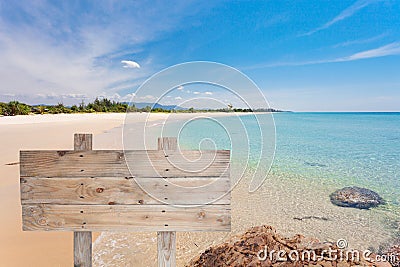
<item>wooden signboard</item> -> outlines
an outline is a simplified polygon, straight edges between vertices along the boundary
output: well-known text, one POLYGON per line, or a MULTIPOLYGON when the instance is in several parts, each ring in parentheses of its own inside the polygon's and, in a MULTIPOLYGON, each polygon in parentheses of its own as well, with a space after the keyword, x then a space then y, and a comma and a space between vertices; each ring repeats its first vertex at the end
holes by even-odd
POLYGON ((158 150, 134 151, 106 150, 92 150, 92 134, 75 134, 74 150, 20 151, 20 177, 23 231, 74 231, 74 266, 91 266, 91 253, 92 232, 115 231, 131 232, 154 231, 158 232, 158 258, 159 266, 175 266, 175 231, 230 231, 231 224, 230 207, 230 181, 229 177, 230 151, 225 150, 211 151, 177 151, 177 138, 158 138, 158 150), (205 164, 206 168, 198 169, 205 164), (202 190, 203 185, 209 185, 202 190))

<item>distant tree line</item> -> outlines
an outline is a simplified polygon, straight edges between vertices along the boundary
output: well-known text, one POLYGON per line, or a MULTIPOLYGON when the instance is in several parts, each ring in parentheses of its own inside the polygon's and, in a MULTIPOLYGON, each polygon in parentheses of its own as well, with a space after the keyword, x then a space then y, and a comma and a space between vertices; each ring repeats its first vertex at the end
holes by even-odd
POLYGON ((33 106, 18 102, 19 101, 12 101, 8 103, 4 103, 0 102, 0 114, 6 116, 22 115, 35 114, 49 114, 72 113, 82 113, 105 112, 126 112, 128 108, 128 104, 112 101, 108 99, 101 99, 96 98, 93 102, 86 105, 83 101, 78 105, 74 105, 69 107, 64 105, 63 103, 59 103, 56 105, 33 105, 33 106))
POLYGON ((31 106, 21 103, 20 103, 17 101, 12 101, 8 103, 4 103, 0 102, 0 114, 5 116, 24 115, 31 113, 31 106))
MULTIPOLYGON (((50 114, 73 113, 83 113, 106 112, 120 113, 131 112, 148 112, 171 113, 184 113, 207 112, 251 112, 254 110, 248 109, 233 108, 230 104, 227 108, 221 109, 196 109, 192 108, 184 109, 164 109, 160 107, 152 108, 150 105, 142 108, 137 108, 134 104, 130 105, 120 102, 113 101, 106 98, 101 99, 97 98, 93 102, 86 104, 82 101, 79 105, 66 106, 62 103, 58 103, 57 105, 29 105, 15 101, 7 103, 0 102, 0 115, 9 116, 35 114, 50 114)), ((280 112, 279 110, 271 109, 256 109, 255 112, 280 112)))

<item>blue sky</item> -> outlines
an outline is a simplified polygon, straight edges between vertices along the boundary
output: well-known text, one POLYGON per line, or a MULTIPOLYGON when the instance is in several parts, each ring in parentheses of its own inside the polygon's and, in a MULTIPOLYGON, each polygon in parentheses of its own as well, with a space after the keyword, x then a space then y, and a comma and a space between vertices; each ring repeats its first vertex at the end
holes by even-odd
MULTIPOLYGON (((87 102, 97 96, 103 96, 122 101, 129 100, 140 84, 153 74, 172 65, 195 60, 220 62, 238 69, 250 77, 259 86, 272 107, 298 111, 399 111, 400 104, 400 1, 393 0, 311 1, 275 1, 4 1, 0 1, 0 101, 19 100, 29 103, 78 103, 84 98, 87 102)), ((224 97, 206 87, 203 91, 187 90, 185 95, 175 95, 171 100, 186 100, 192 92, 224 97)), ((140 102, 152 102, 154 96, 150 93, 140 102)))

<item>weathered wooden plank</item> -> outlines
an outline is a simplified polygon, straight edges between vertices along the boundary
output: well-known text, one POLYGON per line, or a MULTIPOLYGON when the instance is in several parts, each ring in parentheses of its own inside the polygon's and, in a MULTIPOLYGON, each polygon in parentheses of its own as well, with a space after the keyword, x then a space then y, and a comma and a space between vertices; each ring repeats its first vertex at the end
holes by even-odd
MULTIPOLYGON (((81 231, 79 232, 74 232, 74 267, 92 267, 92 233, 88 231, 81 231)), ((74 150, 79 151, 85 151, 92 150, 92 146, 93 142, 92 143, 93 135, 91 134, 74 134, 74 150)))
POLYGON ((208 205, 200 207, 176 207, 169 205, 63 205, 41 204, 28 204, 22 206, 23 230, 28 231, 123 231, 127 232, 133 231, 230 231, 231 222, 230 219, 230 205, 208 205))
POLYGON ((83 134, 78 133, 74 134, 74 150, 77 151, 85 151, 92 150, 93 142, 93 135, 91 134, 83 134))
MULTIPOLYGON (((158 266, 161 267, 176 267, 176 232, 172 231, 165 231, 163 232, 157 232, 158 266)), ((169 150, 175 151, 178 147, 177 142, 177 138, 173 137, 165 137, 163 138, 158 138, 158 150, 163 150, 165 155, 169 152, 165 152, 169 150)))
POLYGON ((230 204, 230 196, 228 193, 230 189, 230 182, 229 177, 217 178, 153 178, 155 179, 141 178, 130 179, 111 177, 104 178, 100 178, 21 178, 21 200, 22 204, 44 203, 51 204, 101 204, 106 205, 110 203, 115 205, 126 204, 135 204, 139 205, 168 203, 176 205, 195 205, 211 203, 214 204, 230 204))
POLYGON ((161 267, 172 267, 176 266, 176 232, 159 232, 157 233, 158 260, 158 266, 161 267))
POLYGON ((177 138, 175 137, 162 137, 158 138, 158 150, 165 150, 163 151, 173 150, 171 151, 177 150, 178 146, 177 142, 177 138))
POLYGON ((128 151, 102 150, 95 150, 93 151, 20 151, 20 158, 21 163, 20 170, 20 177, 108 177, 112 176, 123 177, 128 177, 132 176, 141 177, 212 177, 224 175, 229 172, 230 151, 226 150, 212 151, 159 151, 155 150, 143 151, 128 151))
POLYGON ((92 266, 92 232, 80 231, 78 232, 74 232, 74 267, 87 267, 92 266))

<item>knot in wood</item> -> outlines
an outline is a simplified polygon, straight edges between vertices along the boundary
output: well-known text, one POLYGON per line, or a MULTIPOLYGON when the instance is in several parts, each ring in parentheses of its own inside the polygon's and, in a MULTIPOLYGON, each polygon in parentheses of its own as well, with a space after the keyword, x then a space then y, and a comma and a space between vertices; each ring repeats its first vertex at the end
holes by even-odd
POLYGON ((43 217, 39 219, 38 222, 39 225, 46 225, 47 223, 47 222, 46 218, 43 218, 43 217))
POLYGON ((65 155, 66 153, 66 151, 57 151, 58 155, 61 157, 65 155))
POLYGON ((98 193, 102 193, 104 190, 104 188, 97 188, 96 191, 98 193))
POLYGON ((198 218, 201 219, 203 219, 205 216, 206 215, 204 211, 200 211, 198 214, 198 218))

